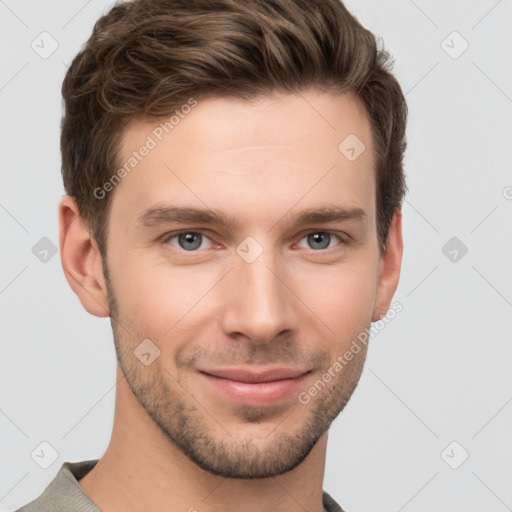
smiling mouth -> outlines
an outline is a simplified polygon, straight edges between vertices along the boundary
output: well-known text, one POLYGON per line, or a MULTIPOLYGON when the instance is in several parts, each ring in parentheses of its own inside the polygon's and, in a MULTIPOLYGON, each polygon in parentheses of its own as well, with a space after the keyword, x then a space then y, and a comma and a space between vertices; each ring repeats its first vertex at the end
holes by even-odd
POLYGON ((211 387, 232 401, 246 405, 261 406, 274 404, 287 398, 302 386, 304 381, 312 371, 306 370, 280 367, 257 372, 239 368, 233 369, 216 369, 200 370, 199 374, 205 378, 211 387))

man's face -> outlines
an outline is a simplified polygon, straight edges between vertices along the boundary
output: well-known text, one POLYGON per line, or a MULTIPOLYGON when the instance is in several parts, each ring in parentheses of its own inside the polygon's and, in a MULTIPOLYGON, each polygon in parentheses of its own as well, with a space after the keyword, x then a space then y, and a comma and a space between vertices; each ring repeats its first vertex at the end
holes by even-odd
POLYGON ((364 348, 306 403, 297 396, 314 385, 370 323, 375 305, 379 272, 379 256, 376 231, 374 156, 369 124, 354 96, 321 95, 312 91, 299 95, 284 95, 251 103, 229 99, 209 99, 200 103, 159 142, 154 131, 160 122, 133 121, 125 135, 120 158, 123 163, 151 137, 157 143, 113 191, 107 246, 111 313, 118 359, 134 395, 163 432, 200 467, 219 475, 236 478, 270 477, 292 469, 301 463, 348 401, 359 379, 366 352, 364 348), (180 215, 166 215, 165 207, 216 212, 231 224, 180 215), (337 147, 352 133, 366 145, 366 150, 352 162, 337 147), (296 224, 302 212, 344 208, 353 214, 330 221, 318 217, 296 224), (147 367, 135 356, 143 339, 145 344, 147 367), (161 352, 154 360, 153 345, 161 352))

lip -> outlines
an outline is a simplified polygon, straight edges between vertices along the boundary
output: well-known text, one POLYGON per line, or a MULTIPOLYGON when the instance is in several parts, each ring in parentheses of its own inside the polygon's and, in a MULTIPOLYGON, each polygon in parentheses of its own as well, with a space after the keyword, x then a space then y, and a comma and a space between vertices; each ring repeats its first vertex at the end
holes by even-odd
POLYGON ((310 372, 306 370, 278 367, 257 371, 252 371, 241 368, 217 369, 209 369, 199 370, 200 374, 207 380, 212 387, 233 401, 244 405, 261 406, 270 405, 283 400, 299 388, 310 372))

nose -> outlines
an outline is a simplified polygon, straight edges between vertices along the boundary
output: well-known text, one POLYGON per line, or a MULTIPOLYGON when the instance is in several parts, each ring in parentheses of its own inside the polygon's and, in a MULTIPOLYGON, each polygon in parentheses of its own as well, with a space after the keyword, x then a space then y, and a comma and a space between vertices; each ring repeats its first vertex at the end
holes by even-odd
POLYGON ((245 339, 255 344, 268 344, 281 335, 293 333, 297 326, 296 298, 288 287, 291 279, 282 261, 278 260, 272 253, 264 251, 256 260, 250 263, 237 256, 234 263, 234 267, 224 281, 221 293, 223 298, 224 306, 222 317, 222 327, 226 335, 239 340, 245 339))

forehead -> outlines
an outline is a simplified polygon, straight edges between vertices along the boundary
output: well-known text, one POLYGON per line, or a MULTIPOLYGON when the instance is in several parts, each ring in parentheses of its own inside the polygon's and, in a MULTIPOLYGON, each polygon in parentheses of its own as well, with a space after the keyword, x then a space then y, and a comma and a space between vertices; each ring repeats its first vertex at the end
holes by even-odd
POLYGON ((277 94, 246 100, 231 98, 212 98, 201 100, 190 99, 169 115, 155 121, 148 121, 142 118, 132 120, 128 125, 123 137, 122 152, 130 152, 141 140, 141 136, 150 135, 158 144, 173 145, 178 149, 181 142, 199 142, 204 150, 226 150, 245 145, 274 145, 278 143, 295 145, 304 140, 305 136, 313 143, 318 142, 320 138, 325 139, 325 145, 332 144, 336 150, 338 138, 351 133, 363 139, 367 149, 371 144, 367 114, 358 97, 351 92, 336 96, 311 90, 307 92, 292 94, 277 94), (229 133, 229 139, 224 138, 229 133))
POLYGON ((373 214, 375 191, 373 143, 370 126, 365 112, 358 99, 352 93, 336 96, 311 91, 298 94, 268 96, 250 101, 227 98, 199 99, 193 108, 185 108, 157 121, 135 120, 128 125, 123 137, 119 158, 121 166, 132 160, 134 164, 114 190, 113 209, 124 205, 124 214, 130 216, 156 204, 173 203, 179 206, 202 206, 220 210, 228 206, 239 209, 249 206, 278 214, 298 201, 305 207, 319 206, 318 202, 356 206, 365 205, 369 215, 373 214))

